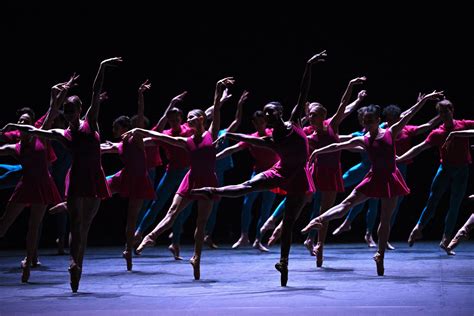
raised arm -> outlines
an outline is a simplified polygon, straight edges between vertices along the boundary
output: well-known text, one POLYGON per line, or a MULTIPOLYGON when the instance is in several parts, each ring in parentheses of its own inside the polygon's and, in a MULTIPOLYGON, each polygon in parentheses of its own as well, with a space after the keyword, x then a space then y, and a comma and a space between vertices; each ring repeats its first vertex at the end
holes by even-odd
POLYGON ((227 129, 228 132, 234 132, 237 130, 241 123, 243 110, 243 105, 246 101, 248 98, 248 91, 244 90, 237 104, 237 107, 234 120, 232 122, 227 129))
POLYGON ((314 150, 311 155, 309 159, 310 163, 314 161, 315 160, 317 155, 335 152, 342 150, 344 150, 361 149, 357 147, 360 147, 365 148, 363 137, 364 136, 358 136, 360 137, 355 137, 347 141, 338 143, 334 143, 324 147, 314 150))
POLYGON ((234 84, 235 80, 231 77, 227 77, 218 81, 216 84, 214 99, 212 110, 212 121, 209 130, 212 136, 212 140, 217 140, 220 127, 220 110, 223 100, 223 96, 224 90, 234 84))
POLYGON ((137 112, 137 127, 141 128, 145 128, 145 122, 144 107, 145 109, 144 100, 144 92, 150 89, 151 89, 151 84, 147 78, 140 86, 138 90, 138 100, 137 105, 138 103, 137 112))
POLYGON ((424 141, 413 147, 402 155, 396 158, 396 162, 398 163, 402 163, 405 161, 413 159, 415 157, 422 152, 432 147, 433 146, 429 144, 424 141))
POLYGON ((122 138, 127 137, 131 135, 138 135, 144 137, 150 137, 174 146, 180 147, 184 149, 187 149, 186 143, 187 139, 183 137, 175 137, 164 134, 159 132, 138 128, 135 128, 130 130, 123 134, 122 133, 122 138))
POLYGON ((238 152, 244 149, 244 147, 241 143, 237 143, 232 146, 230 146, 226 148, 217 154, 216 157, 217 160, 222 159, 233 154, 238 152))
POLYGON ((432 93, 425 95, 414 105, 410 108, 404 112, 404 116, 400 118, 397 122, 390 127, 392 138, 395 139, 398 134, 403 128, 411 119, 421 108, 425 104, 427 100, 434 100, 438 99, 443 98, 443 91, 433 91, 432 93))
MULTIPOLYGON (((366 77, 364 76, 362 77, 358 77, 350 80, 342 97, 338 108, 336 112, 331 119, 331 124, 334 130, 338 131, 338 128, 343 119, 347 116, 346 112, 346 108, 352 95, 353 87, 356 85, 360 85, 366 81, 366 77)), ((363 92, 362 94, 358 94, 356 101, 359 100, 358 102, 354 102, 358 105, 360 102, 359 98, 362 96, 362 100, 365 95, 363 92)), ((352 105, 353 110, 357 105, 352 105)))
POLYGON ((166 125, 168 119, 167 118, 168 111, 175 106, 183 101, 184 97, 187 95, 187 91, 185 91, 180 94, 174 97, 170 102, 168 106, 165 110, 162 116, 155 127, 152 129, 159 132, 163 131, 166 125))
POLYGON ((297 124, 301 124, 300 120, 302 116, 307 99, 311 82, 311 69, 312 65, 319 62, 323 62, 325 57, 327 57, 325 49, 323 51, 313 56, 307 61, 304 72, 300 87, 300 92, 298 98, 297 104, 293 109, 290 117, 290 121, 297 124))
POLYGON ((90 126, 98 130, 98 120, 100 105, 100 96, 102 89, 104 78, 105 71, 106 67, 116 65, 122 61, 122 57, 115 57, 109 59, 103 60, 100 64, 99 68, 94 81, 92 95, 91 104, 89 108, 86 113, 86 118, 89 122, 90 126))

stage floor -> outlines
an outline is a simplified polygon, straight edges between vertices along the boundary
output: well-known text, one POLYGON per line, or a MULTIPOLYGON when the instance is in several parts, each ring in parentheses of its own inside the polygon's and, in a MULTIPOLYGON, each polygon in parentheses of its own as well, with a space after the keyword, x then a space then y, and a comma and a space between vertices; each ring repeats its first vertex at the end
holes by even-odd
POLYGON ((0 250, 0 315, 19 315, 36 314, 59 315, 144 315, 148 314, 159 315, 263 315, 303 314, 320 315, 414 315, 474 315, 474 243, 468 240, 457 247, 457 256, 449 257, 440 250, 437 242, 417 242, 412 249, 405 243, 394 243, 396 250, 387 252, 385 260, 385 277, 378 277, 372 257, 374 251, 363 244, 328 244, 325 249, 325 260, 322 268, 316 268, 315 260, 302 245, 294 244, 290 258, 288 287, 282 288, 279 284, 279 273, 273 268, 279 257, 279 245, 273 247, 270 253, 261 253, 251 248, 232 250, 229 245, 223 245, 217 250, 204 249, 201 264, 201 281, 193 281, 192 268, 188 261, 192 253, 192 245, 182 246, 183 261, 175 261, 165 246, 147 248, 141 257, 134 257, 133 272, 127 272, 120 247, 94 248, 87 249, 79 292, 73 295, 69 288, 68 257, 54 255, 54 249, 40 249, 41 267, 32 270, 29 284, 20 284, 20 261, 24 255, 24 251, 0 250))

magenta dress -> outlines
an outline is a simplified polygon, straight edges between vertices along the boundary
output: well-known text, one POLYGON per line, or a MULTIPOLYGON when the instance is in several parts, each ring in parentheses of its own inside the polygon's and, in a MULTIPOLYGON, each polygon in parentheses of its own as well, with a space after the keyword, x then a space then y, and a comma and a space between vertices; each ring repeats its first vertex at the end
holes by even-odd
POLYGON ((66 196, 77 197, 90 197, 104 199, 111 196, 101 164, 100 143, 100 138, 99 133, 91 129, 87 120, 81 122, 79 129, 75 131, 69 129, 65 130, 64 135, 67 140, 66 145, 71 152, 72 156, 72 164, 66 178, 66 196))
POLYGON ((291 128, 286 135, 276 135, 273 130, 273 138, 276 146, 275 150, 281 159, 272 167, 262 173, 267 179, 271 186, 280 188, 289 194, 312 194, 315 190, 314 184, 308 166, 309 147, 307 138, 301 127, 292 123, 291 128))
POLYGON ((389 198, 397 196, 406 195, 410 193, 410 191, 405 182, 402 175, 398 169, 395 161, 396 157, 395 150, 395 144, 392 139, 392 135, 390 129, 385 129, 384 135, 379 139, 371 140, 368 136, 364 136, 364 143, 372 165, 370 170, 359 185, 354 189, 359 192, 360 192, 369 197, 374 198, 389 198))
POLYGON ((114 193, 119 193, 122 197, 126 197, 132 199, 141 199, 154 200, 156 197, 153 186, 148 175, 147 157, 144 149, 137 144, 137 139, 133 137, 129 137, 120 142, 118 149, 120 157, 125 167, 107 181, 111 191, 114 193))
MULTIPOLYGON (((186 174, 181 183, 176 193, 188 199, 197 200, 205 200, 206 198, 202 196, 190 194, 190 190, 205 187, 217 187, 217 178, 215 172, 216 155, 217 151, 213 144, 213 140, 211 134, 206 131, 202 136, 201 142, 197 144, 194 139, 194 136, 188 137, 186 146, 190 157, 190 169, 186 174)), ((217 200, 219 198, 215 196, 213 199, 217 200)))
MULTIPOLYGON (((342 170, 340 161, 341 155, 341 151, 318 155, 316 161, 311 167, 312 176, 317 191, 327 191, 344 192, 344 185, 342 177, 342 170)), ((331 120, 327 119, 322 123, 326 127, 326 131, 319 133, 315 133, 312 131, 309 135, 310 139, 310 143, 314 148, 312 150, 324 147, 334 143, 339 143, 339 137, 330 124, 331 120)), ((308 134, 309 129, 305 127, 305 133, 308 134)))
POLYGON ((15 149, 16 154, 23 169, 23 174, 14 191, 9 200, 12 203, 22 203, 30 205, 35 204, 47 205, 60 203, 62 200, 54 181, 50 174, 48 169, 49 163, 53 161, 56 157, 51 155, 48 149, 47 141, 34 137, 31 141, 22 141, 16 144, 15 149))

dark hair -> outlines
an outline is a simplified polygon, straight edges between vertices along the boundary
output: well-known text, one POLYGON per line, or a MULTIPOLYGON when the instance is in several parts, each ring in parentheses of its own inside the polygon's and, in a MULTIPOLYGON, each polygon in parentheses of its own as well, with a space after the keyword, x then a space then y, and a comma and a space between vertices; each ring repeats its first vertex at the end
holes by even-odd
POLYGON ((362 106, 364 107, 360 107, 357 111, 357 113, 358 117, 362 117, 365 113, 367 110, 367 106, 362 106))
POLYGON ((327 110, 321 103, 317 102, 314 102, 310 103, 308 107, 308 108, 310 112, 312 108, 318 108, 322 109, 327 115, 327 110))
POLYGON ((16 112, 17 116, 19 117, 24 114, 28 114, 31 117, 32 121, 35 121, 35 113, 33 109, 29 107, 25 107, 18 109, 16 112))
POLYGON ((72 95, 67 98, 64 104, 71 104, 76 108, 74 109, 78 110, 82 108, 82 102, 79 97, 80 96, 74 95, 72 95))
MULTIPOLYGON (((201 116, 205 118, 203 119, 207 119, 207 115, 206 114, 203 110, 199 109, 194 109, 188 112, 191 113, 192 113, 198 116, 201 116)), ((212 116, 209 118, 212 119, 212 116)))
POLYGON ((168 116, 170 114, 177 114, 181 117, 183 117, 183 111, 180 109, 176 107, 173 107, 171 108, 167 111, 166 116, 168 116))
POLYGON ((381 109, 379 105, 371 104, 367 106, 365 111, 364 114, 372 114, 376 116, 376 117, 380 117, 380 115, 381 109))
POLYGON ((273 105, 279 112, 283 112, 283 107, 281 103, 277 101, 270 101, 272 102, 268 102, 264 107, 264 108, 268 105, 273 105))
MULTIPOLYGON (((135 115, 131 117, 130 120, 131 125, 133 128, 138 127, 137 124, 138 119, 138 115, 135 115)), ((145 115, 144 118, 144 122, 145 128, 149 128, 150 126, 150 121, 145 115)))
POLYGON ((252 119, 261 118, 265 118, 264 112, 260 110, 258 110, 254 112, 252 116, 252 119))
POLYGON ((114 126, 119 125, 119 126, 124 128, 128 130, 131 129, 131 121, 129 117, 127 116, 122 116, 124 115, 118 117, 118 118, 114 120, 113 125, 114 126))
POLYGON ((396 105, 392 104, 387 106, 383 109, 382 115, 386 118, 388 116, 397 118, 400 117, 401 111, 400 107, 396 105))
POLYGON ((439 111, 441 107, 446 107, 450 109, 452 112, 454 109, 454 107, 451 101, 447 99, 443 99, 443 100, 438 101, 436 105, 436 110, 439 111))

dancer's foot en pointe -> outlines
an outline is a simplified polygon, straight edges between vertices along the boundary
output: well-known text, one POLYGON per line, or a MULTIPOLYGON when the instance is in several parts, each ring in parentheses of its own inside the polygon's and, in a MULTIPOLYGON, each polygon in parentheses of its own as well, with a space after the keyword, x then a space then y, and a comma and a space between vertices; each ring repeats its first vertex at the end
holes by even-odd
POLYGON ((72 263, 68 270, 70 274, 70 286, 73 293, 77 293, 81 276, 81 268, 77 265, 72 263))
POLYGON ((346 219, 340 226, 333 231, 332 235, 336 236, 344 232, 351 230, 351 223, 350 221, 346 219))
POLYGON ((62 213, 67 211, 67 202, 62 202, 50 208, 49 211, 50 214, 57 214, 62 213))
POLYGON ((439 247, 447 253, 447 255, 451 255, 453 256, 457 254, 452 250, 452 249, 448 247, 449 243, 449 238, 448 238, 445 236, 444 235, 439 245, 439 247))
POLYGON ((308 225, 301 230, 301 233, 306 234, 315 229, 320 229, 323 227, 323 223, 321 219, 318 217, 316 217, 308 223, 308 225))
POLYGON ((131 251, 123 251, 122 256, 126 261, 127 271, 132 271, 132 255, 131 251))
POLYGON ((21 282, 23 283, 27 283, 29 279, 30 275, 30 268, 31 264, 25 257, 25 259, 21 261, 21 267, 22 271, 21 282))
POLYGON ((253 248, 257 249, 262 252, 269 252, 269 249, 264 246, 263 245, 260 241, 261 240, 255 239, 254 243, 253 244, 253 248))
POLYGON ((454 249, 462 240, 467 240, 469 237, 468 232, 465 227, 460 228, 454 237, 449 244, 447 248, 450 250, 454 249))
POLYGON ((193 273, 195 281, 200 279, 200 257, 194 256, 190 259, 190 263, 193 267, 193 273))
POLYGON ((213 241, 211 236, 210 235, 206 235, 204 238, 204 243, 211 249, 217 249, 219 248, 213 241))
POLYGON ((211 199, 214 197, 215 189, 216 188, 208 187, 201 187, 203 188, 193 189, 190 192, 191 195, 199 195, 204 197, 210 200, 211 199))
POLYGON ((386 246, 387 249, 390 250, 395 250, 395 248, 392 244, 387 241, 386 246))
POLYGON ((364 239, 367 244, 369 248, 373 248, 377 247, 377 245, 373 239, 372 234, 370 232, 366 232, 365 237, 364 235, 364 239))
POLYGON ((304 245, 309 252, 311 256, 315 256, 314 247, 315 246, 313 240, 311 238, 307 238, 304 242, 304 245))
POLYGON ((173 254, 175 260, 183 260, 183 259, 180 255, 180 248, 178 244, 173 244, 173 243, 168 246, 168 250, 173 254))
POLYGON ((237 242, 236 242, 232 245, 232 249, 236 249, 242 246, 246 246, 250 244, 250 242, 248 236, 249 235, 241 235, 241 236, 237 242))
POLYGON ((288 258, 282 258, 279 262, 275 264, 275 268, 279 271, 281 275, 280 276, 281 285, 282 287, 286 287, 287 286, 288 278, 288 258))
POLYGON ((155 242, 148 234, 142 241, 135 251, 138 255, 140 255, 144 248, 147 247, 151 247, 155 245, 155 242))
POLYGON ((423 235, 422 236, 422 231, 420 227, 417 224, 411 232, 409 236, 408 241, 409 247, 412 247, 416 240, 421 239, 423 235))
POLYGON ((318 242, 314 248, 313 247, 313 251, 316 257, 316 266, 318 267, 322 267, 323 261, 323 250, 324 244, 319 242, 318 242))
POLYGON ((261 236, 263 237, 267 231, 275 228, 276 224, 276 220, 271 216, 270 216, 265 223, 264 223, 260 229, 261 236))
POLYGON ((378 252, 377 251, 373 257, 373 258, 376 264, 377 275, 379 276, 383 276, 384 274, 384 256, 380 253, 378 252))

